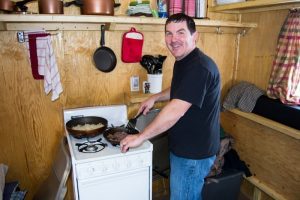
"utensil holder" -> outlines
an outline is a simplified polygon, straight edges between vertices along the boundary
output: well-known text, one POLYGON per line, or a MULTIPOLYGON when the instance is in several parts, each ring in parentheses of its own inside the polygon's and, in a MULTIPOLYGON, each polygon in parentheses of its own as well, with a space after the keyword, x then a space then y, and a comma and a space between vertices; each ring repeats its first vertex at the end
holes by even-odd
POLYGON ((161 74, 147 74, 149 85, 150 83, 150 93, 154 94, 157 93, 161 92, 162 90, 162 79, 163 75, 161 74))

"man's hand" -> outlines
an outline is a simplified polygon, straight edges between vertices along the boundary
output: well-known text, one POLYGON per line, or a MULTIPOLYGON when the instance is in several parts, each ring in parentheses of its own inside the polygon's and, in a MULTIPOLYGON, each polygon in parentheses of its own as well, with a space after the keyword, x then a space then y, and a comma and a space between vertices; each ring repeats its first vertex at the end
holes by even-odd
POLYGON ((128 135, 120 142, 120 146, 121 152, 125 153, 126 152, 127 152, 130 147, 135 147, 139 146, 143 143, 143 139, 140 136, 140 132, 139 134, 129 135, 128 135))
POLYGON ((137 115, 142 112, 143 112, 143 113, 145 116, 154 105, 155 101, 155 98, 150 98, 142 102, 138 111, 137 115))

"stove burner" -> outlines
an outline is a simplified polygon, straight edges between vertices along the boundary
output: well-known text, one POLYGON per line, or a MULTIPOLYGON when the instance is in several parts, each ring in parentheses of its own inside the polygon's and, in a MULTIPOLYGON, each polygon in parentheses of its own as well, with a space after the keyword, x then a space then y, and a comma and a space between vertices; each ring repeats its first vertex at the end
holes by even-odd
POLYGON ((104 149, 107 145, 106 143, 101 142, 102 138, 99 139, 95 141, 90 141, 88 137, 87 140, 89 141, 82 143, 76 143, 77 148, 78 146, 78 151, 84 153, 95 153, 100 151, 104 149))

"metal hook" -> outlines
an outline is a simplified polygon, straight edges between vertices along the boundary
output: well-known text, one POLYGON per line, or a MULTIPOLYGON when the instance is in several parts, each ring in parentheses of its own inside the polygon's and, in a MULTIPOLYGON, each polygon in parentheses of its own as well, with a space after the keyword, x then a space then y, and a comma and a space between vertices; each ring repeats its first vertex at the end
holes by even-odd
POLYGON ((247 31, 248 30, 244 29, 240 32, 241 36, 245 36, 247 32, 247 31))
POLYGON ((223 34, 223 30, 222 32, 221 27, 217 27, 216 29, 216 33, 219 34, 223 34))

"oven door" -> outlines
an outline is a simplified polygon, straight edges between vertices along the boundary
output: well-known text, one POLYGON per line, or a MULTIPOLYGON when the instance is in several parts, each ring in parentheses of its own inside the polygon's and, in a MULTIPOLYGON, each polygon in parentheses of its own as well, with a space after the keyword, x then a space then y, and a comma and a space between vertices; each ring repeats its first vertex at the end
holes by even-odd
POLYGON ((78 180, 78 184, 79 200, 97 200, 101 199, 118 200, 122 199, 127 200, 150 200, 152 195, 151 193, 152 191, 151 186, 152 188, 151 180, 152 182, 150 167, 142 168, 130 171, 126 171, 121 173, 116 173, 111 175, 103 176, 81 180, 78 180))

